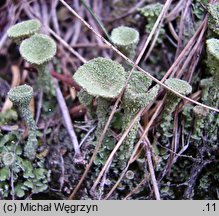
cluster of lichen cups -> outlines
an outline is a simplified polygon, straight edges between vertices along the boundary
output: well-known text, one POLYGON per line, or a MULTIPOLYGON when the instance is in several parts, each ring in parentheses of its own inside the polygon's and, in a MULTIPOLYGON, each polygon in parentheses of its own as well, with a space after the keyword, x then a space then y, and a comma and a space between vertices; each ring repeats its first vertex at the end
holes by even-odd
MULTIPOLYGON (((8 37, 14 41, 19 46, 20 53, 23 58, 35 68, 37 69, 38 73, 38 83, 43 90, 46 91, 46 86, 48 86, 51 81, 51 77, 48 68, 48 63, 54 56, 56 52, 56 43, 49 36, 38 33, 42 24, 39 21, 34 19, 35 20, 30 20, 21 22, 9 28, 7 32, 8 37)), ((27 85, 23 85, 14 88, 10 90, 8 94, 10 99, 18 110, 21 115, 24 119, 29 129, 29 133, 28 140, 26 144, 24 149, 24 153, 26 157, 32 160, 35 158, 37 146, 36 131, 36 125, 31 112, 28 107, 33 94, 33 88, 27 85)))
MULTIPOLYGON (((44 167, 44 159, 37 155, 38 140, 37 139, 37 127, 33 117, 33 115, 29 108, 30 102, 33 96, 33 88, 30 86, 25 84, 13 88, 8 92, 8 96, 12 103, 27 125, 28 129, 28 138, 23 147, 22 145, 14 145, 14 142, 20 140, 20 132, 13 131, 4 136, 4 137, 8 136, 10 139, 1 140, 0 151, 0 190, 1 196, 5 197, 9 196, 23 198, 27 193, 32 194, 42 192, 48 188, 48 184, 50 173, 44 167), (11 188, 12 183, 14 188, 11 188), (13 138, 13 141, 9 140, 13 138)), ((51 80, 51 78, 47 68, 48 61, 52 59, 56 52, 56 43, 49 37, 39 33, 41 25, 39 21, 35 19, 21 22, 9 28, 7 32, 8 37, 19 46, 20 53, 23 58, 35 68, 36 68, 39 74, 38 79, 38 84, 41 90, 46 92, 46 88, 51 80)))
POLYGON ((56 53, 56 44, 53 39, 48 36, 43 34, 39 34, 39 32, 41 25, 40 21, 33 19, 35 20, 30 20, 21 22, 9 28, 7 32, 8 37, 12 39, 16 43, 20 46, 20 53, 22 57, 38 71, 38 84, 43 91, 47 93, 49 91, 47 87, 51 87, 50 83, 51 81, 51 76, 48 70, 48 62, 53 58, 56 53))
MULTIPOLYGON (((109 116, 110 110, 109 108, 113 100, 113 99, 117 98, 122 91, 125 85, 127 74, 122 66, 118 63, 109 59, 99 57, 89 61, 80 67, 75 73, 73 79, 82 87, 82 91, 83 97, 80 96, 79 99, 81 99, 81 103, 88 107, 89 109, 93 102, 93 99, 96 99, 97 103, 96 115, 98 120, 98 125, 96 131, 96 136, 98 140, 103 130, 109 116)), ((148 92, 147 91, 151 84, 151 80, 147 78, 147 76, 142 73, 138 71, 134 71, 133 75, 129 81, 128 85, 121 103, 121 107, 124 111, 123 118, 123 123, 122 132, 124 132, 130 124, 132 119, 138 111, 149 103, 157 94, 159 88, 157 85, 148 92)), ((132 151, 138 128, 139 124, 139 119, 131 130, 128 135, 123 144, 121 151, 120 149, 121 159, 127 159, 130 155, 132 151)), ((105 148, 103 142, 103 146, 100 152, 105 148)))

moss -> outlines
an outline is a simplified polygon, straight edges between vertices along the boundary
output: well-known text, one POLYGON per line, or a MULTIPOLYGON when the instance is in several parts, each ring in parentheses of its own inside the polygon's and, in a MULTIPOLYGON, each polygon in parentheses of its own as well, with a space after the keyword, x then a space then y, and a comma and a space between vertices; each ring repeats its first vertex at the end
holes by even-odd
POLYGON ((37 156, 33 162, 28 159, 23 158, 22 146, 14 144, 19 141, 21 137, 14 131, 7 134, 9 139, 5 139, 5 142, 0 145, 0 191, 1 195, 5 198, 11 198, 12 194, 17 198, 21 198, 27 196, 31 194, 45 191, 48 187, 48 183, 50 174, 44 167, 44 159, 42 158, 38 159, 37 156), (14 190, 12 190, 11 185, 11 180, 13 180, 14 190))
POLYGON ((142 8, 138 9, 142 15, 146 16, 144 17, 149 17, 154 18, 155 16, 155 18, 159 16, 161 11, 163 7, 163 4, 157 3, 153 3, 155 4, 150 4, 145 6, 142 8))
POLYGON ((18 118, 17 112, 11 109, 7 109, 4 113, 0 113, 0 125, 8 124, 8 123, 12 121, 16 121, 18 118))
MULTIPOLYGON (((116 142, 115 144, 115 139, 112 137, 111 137, 109 132, 108 132, 105 137, 103 141, 100 149, 99 150, 94 162, 97 166, 102 165, 100 166, 104 165, 109 156, 111 152, 115 146, 116 142)), ((115 163, 113 161, 112 166, 112 167, 116 168, 114 169, 117 170, 119 169, 115 167, 115 163)))
POLYGON ((203 20, 203 19, 205 15, 205 7, 204 9, 203 5, 206 6, 208 2, 208 0, 197 0, 193 2, 192 3, 192 11, 195 16, 195 17, 197 20, 198 21, 203 20))
POLYGON ((9 166, 13 164, 15 160, 15 156, 16 157, 14 153, 10 152, 7 152, 3 154, 2 160, 5 166, 9 166))

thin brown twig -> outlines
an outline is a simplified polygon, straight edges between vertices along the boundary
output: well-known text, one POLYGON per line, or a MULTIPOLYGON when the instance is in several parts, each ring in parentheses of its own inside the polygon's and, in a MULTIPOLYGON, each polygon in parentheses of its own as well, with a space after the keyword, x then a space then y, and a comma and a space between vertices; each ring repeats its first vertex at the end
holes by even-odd
POLYGON ((108 19, 102 18, 102 20, 110 22, 114 22, 124 18, 132 14, 146 2, 146 0, 143 0, 138 3, 128 11, 120 16, 119 17, 111 18, 106 18, 108 19))
POLYGON ((154 169, 151 156, 150 143, 149 139, 146 136, 145 138, 145 142, 143 142, 144 144, 144 146, 147 158, 148 164, 149 169, 152 183, 153 187, 156 200, 160 200, 160 194, 157 181, 156 178, 154 169))
POLYGON ((168 27, 170 31, 171 34, 176 41, 178 41, 179 38, 174 28, 172 23, 170 22, 168 22, 168 27))
POLYGON ((183 48, 183 37, 182 37, 184 32, 185 22, 185 20, 188 15, 187 16, 189 9, 189 7, 191 3, 191 0, 187 0, 182 3, 182 8, 183 6, 184 10, 182 10, 182 14, 180 19, 179 30, 179 35, 178 33, 179 38, 177 42, 178 42, 177 46, 176 55, 175 53, 175 58, 177 58, 183 48))
POLYGON ((175 77, 179 78, 182 75, 183 71, 191 60, 196 53, 198 49, 199 48, 201 43, 203 40, 204 35, 207 28, 207 19, 204 23, 203 27, 197 40, 196 43, 186 59, 183 65, 177 73, 177 76, 175 77))
POLYGON ((132 191, 127 194, 123 200, 127 200, 130 196, 137 192, 140 187, 147 182, 148 177, 145 175, 145 176, 137 186, 133 189, 132 190, 132 191))
POLYGON ((65 124, 67 130, 71 139, 75 152, 75 158, 74 158, 76 163, 80 163, 83 162, 83 158, 80 149, 76 134, 73 128, 72 122, 70 117, 68 109, 61 91, 58 84, 57 80, 53 79, 53 80, 55 87, 56 95, 62 114, 65 124))
POLYGON ((187 56, 189 52, 193 46, 196 41, 196 39, 199 34, 202 30, 205 24, 206 21, 207 23, 207 17, 206 17, 197 30, 193 36, 189 41, 185 47, 177 58, 168 70, 167 72, 162 79, 161 82, 167 79, 170 74, 173 76, 174 74, 172 73, 174 69, 176 72, 176 68, 178 68, 180 63, 185 56, 187 56))
POLYGON ((183 4, 184 0, 180 0, 176 5, 170 12, 169 15, 168 13, 165 19, 165 22, 170 22, 176 19, 178 15, 183 8, 183 4))
POLYGON ((85 63, 88 61, 83 57, 76 51, 70 46, 58 35, 50 28, 47 26, 46 26, 49 30, 49 31, 59 42, 63 44, 65 48, 66 48, 70 51, 79 59, 80 59, 81 62, 85 63))

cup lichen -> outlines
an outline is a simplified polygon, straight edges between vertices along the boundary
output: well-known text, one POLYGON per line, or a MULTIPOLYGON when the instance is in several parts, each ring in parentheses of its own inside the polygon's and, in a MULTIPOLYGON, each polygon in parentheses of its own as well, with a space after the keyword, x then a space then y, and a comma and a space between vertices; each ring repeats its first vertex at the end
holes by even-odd
POLYGON ((214 38, 210 38, 212 39, 208 39, 206 43, 207 45, 207 59, 209 71, 211 73, 212 77, 212 82, 209 83, 209 93, 210 91, 207 101, 209 105, 214 106, 218 106, 219 89, 218 85, 219 81, 219 40, 214 38))
POLYGON ((93 117, 94 115, 92 107, 93 109, 93 103, 94 97, 90 95, 83 89, 82 89, 78 92, 77 96, 81 104, 85 107, 86 107, 87 113, 89 117, 93 117))
MULTIPOLYGON (((96 112, 98 123, 96 131, 96 137, 99 138, 103 130, 108 118, 109 114, 109 108, 113 99, 117 97, 122 91, 124 87, 126 78, 126 73, 124 69, 120 64, 116 62, 106 58, 99 57, 89 61, 80 67, 74 74, 73 78, 83 89, 88 95, 87 101, 83 97, 82 103, 86 102, 89 108, 92 98, 96 98, 97 104, 97 108, 96 112)), ((100 148, 100 152, 104 150, 100 148)), ((106 137, 105 141, 108 139, 106 137)))
MULTIPOLYGON (((145 27, 146 33, 150 34, 156 21, 162 10, 164 5, 159 3, 151 3, 153 4, 149 4, 143 7, 138 9, 138 10, 142 16, 144 16, 146 19, 146 23, 147 23, 145 27)), ((165 30, 163 26, 163 24, 161 24, 159 31, 159 36, 157 40, 157 42, 161 44, 163 40, 164 36, 165 30)))
POLYGON ((209 32, 211 35, 212 32, 217 35, 218 37, 219 33, 219 17, 218 13, 219 9, 219 3, 217 2, 213 4, 208 4, 207 8, 208 14, 209 12, 208 26, 209 30, 213 31, 211 32, 209 32))
MULTIPOLYGON (((202 101, 206 104, 213 107, 218 107, 219 103, 219 89, 218 85, 219 81, 219 40, 215 38, 211 38, 206 41, 207 47, 206 45, 207 51, 207 65, 208 71, 211 75, 212 76, 201 81, 202 92, 203 98, 202 96, 202 101)), ((217 130, 219 123, 218 118, 219 120, 219 114, 215 112, 211 111, 205 120, 205 128, 207 128, 207 133, 211 140, 211 144, 216 143, 217 143, 218 137, 218 130, 217 130)), ((218 3, 215 7, 219 7, 218 3)), ((218 14, 217 17, 219 18, 218 14)))
POLYGON ((14 41, 15 43, 20 44, 21 41, 25 39, 30 37, 36 33, 40 30, 41 24, 38 19, 31 19, 33 20, 24 21, 10 27, 7 32, 8 37, 14 41))
MULTIPOLYGON (((144 74, 138 71, 134 71, 129 81, 125 92, 122 101, 122 107, 124 111, 122 129, 123 132, 128 128, 132 120, 139 110, 147 106, 149 103, 151 101, 156 97, 159 90, 159 86, 157 85, 155 86, 147 92, 148 89, 152 82, 152 80, 150 79, 144 74)), ((129 158, 131 155, 136 137, 139 125, 140 117, 129 132, 121 147, 120 152, 120 158, 125 159, 129 158)))
POLYGON ((205 123, 205 118, 208 116, 209 112, 209 110, 201 106, 197 105, 193 108, 194 119, 193 130, 192 138, 199 140, 202 138, 202 131, 205 126, 204 121, 205 123))
POLYGON ((125 84, 125 76, 126 74, 124 69, 120 64, 116 62, 106 58, 99 57, 89 61, 80 67, 79 68, 75 73, 73 77, 74 80, 90 95, 91 95, 95 97, 100 97, 108 99, 116 98, 122 90, 125 84))
POLYGON ((12 102, 13 104, 18 110, 21 115, 24 119, 28 127, 29 131, 28 141, 27 142, 24 148, 24 155, 32 161, 35 157, 36 151, 38 143, 36 136, 36 125, 31 112, 29 108, 29 104, 33 95, 33 90, 31 86, 25 84, 25 85, 18 86, 11 89, 8 93, 9 98, 12 102))
POLYGON ((33 36, 23 41, 22 42, 20 46, 20 53, 23 58, 35 68, 36 68, 39 74, 38 78, 38 82, 41 87, 47 92, 46 88, 48 85, 48 80, 51 81, 51 76, 48 69, 48 62, 55 56, 56 52, 56 44, 53 39, 46 35, 40 34, 34 34, 33 36))
MULTIPOLYGON (((172 134, 170 131, 171 124, 172 118, 172 114, 180 101, 180 97, 179 97, 175 94, 169 91, 168 90, 165 102, 165 106, 163 111, 162 114, 162 121, 161 125, 160 125, 165 136, 169 137, 173 135, 172 134)), ((192 88, 190 84, 187 82, 183 80, 175 78, 170 78, 165 81, 165 83, 166 85, 175 91, 183 95, 187 95, 191 93, 192 92, 192 88)))
POLYGON ((114 28, 111 33, 111 39, 114 44, 121 50, 121 52, 129 58, 133 60, 135 56, 136 48, 137 45, 139 41, 139 32, 133 28, 128 27, 124 26, 119 26, 121 27, 114 28))

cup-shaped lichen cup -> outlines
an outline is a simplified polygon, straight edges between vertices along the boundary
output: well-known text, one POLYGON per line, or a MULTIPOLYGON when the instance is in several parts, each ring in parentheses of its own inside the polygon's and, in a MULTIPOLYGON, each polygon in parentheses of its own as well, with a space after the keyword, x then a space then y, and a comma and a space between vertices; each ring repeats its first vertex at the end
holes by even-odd
POLYGON ((26 106, 24 107, 28 106, 31 100, 33 93, 33 88, 30 86, 25 84, 25 85, 18 86, 13 88, 8 92, 9 98, 15 106, 19 107, 26 106))
POLYGON ((83 89, 83 91, 86 91, 88 95, 97 98, 97 112, 96 110, 98 121, 98 126, 96 132, 97 137, 99 137, 107 121, 109 114, 109 107, 111 103, 111 99, 116 98, 122 91, 124 87, 126 78, 126 73, 123 67, 118 63, 109 59, 100 57, 91 60, 86 63, 79 68, 74 75, 73 78, 83 89))
POLYGON ((36 19, 31 19, 33 20, 29 20, 21 22, 10 27, 7 32, 8 37, 15 42, 15 43, 20 44, 21 41, 25 39, 30 37, 36 33, 39 32, 41 25, 41 23, 36 19))
POLYGON ((112 42, 121 50, 121 52, 129 58, 133 60, 135 56, 136 48, 137 45, 139 41, 139 32, 133 28, 128 27, 124 26, 120 26, 120 27, 115 28, 112 30, 111 37, 112 42))
POLYGON ((33 95, 33 89, 31 86, 27 85, 22 85, 12 88, 8 93, 9 99, 11 100, 14 105, 18 110, 18 111, 24 119, 28 127, 29 131, 28 140, 24 148, 24 152, 25 156, 31 160, 33 160, 35 157, 37 147, 36 130, 36 125, 31 112, 29 108, 29 104, 33 95))
POLYGON ((51 76, 48 69, 48 62, 55 56, 56 52, 56 44, 54 40, 48 36, 43 34, 36 34, 31 37, 23 41, 22 42, 20 46, 20 53, 23 58, 35 68, 37 69, 39 74, 38 77, 38 81, 41 88, 45 90, 48 85, 48 81, 51 81, 51 76))

